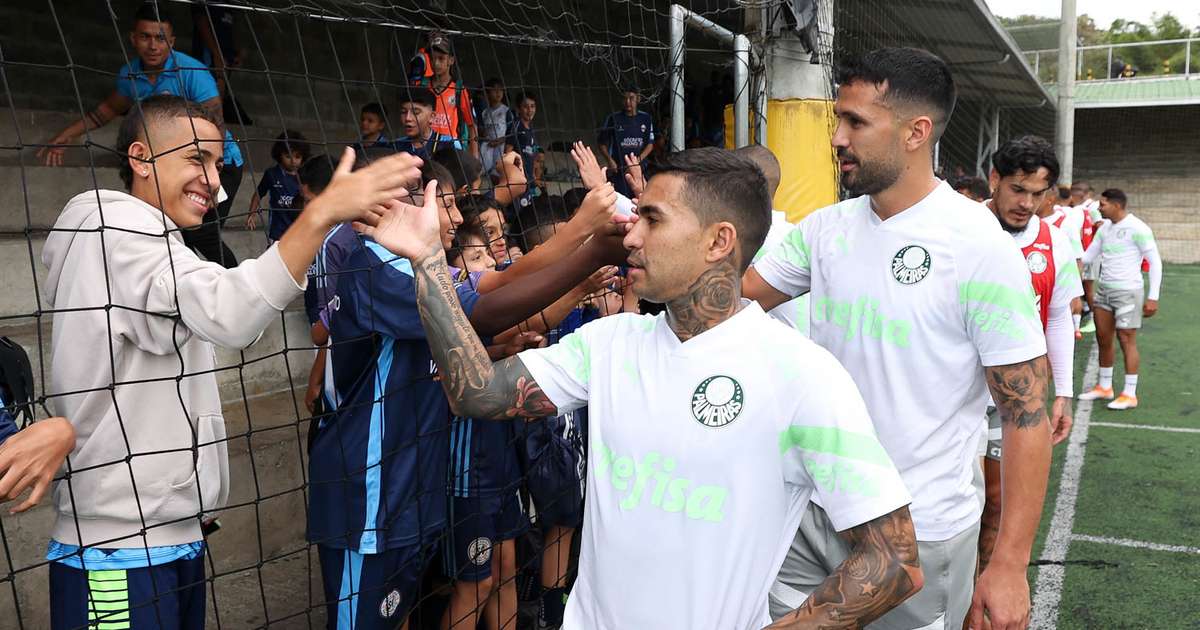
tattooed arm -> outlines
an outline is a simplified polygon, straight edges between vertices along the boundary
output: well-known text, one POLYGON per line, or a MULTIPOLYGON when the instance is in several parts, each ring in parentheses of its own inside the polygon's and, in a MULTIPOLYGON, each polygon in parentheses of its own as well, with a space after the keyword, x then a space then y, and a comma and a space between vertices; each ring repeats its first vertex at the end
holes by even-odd
POLYGON ((992 556, 977 583, 969 619, 971 628, 982 628, 985 611, 994 630, 1023 629, 1027 625, 1030 607, 1030 598, 1027 571, 1032 545, 1041 516, 1048 477, 1051 451, 1050 428, 1045 406, 1048 370, 1046 356, 1019 363, 985 368, 986 379, 1003 423, 1001 475, 1002 480, 1000 521, 992 556))
POLYGON ((840 534, 852 546, 849 556, 808 598, 801 607, 770 626, 779 629, 807 628, 840 629, 861 628, 878 618, 920 590, 924 582, 918 556, 915 534, 909 511, 906 506, 850 529, 840 534))

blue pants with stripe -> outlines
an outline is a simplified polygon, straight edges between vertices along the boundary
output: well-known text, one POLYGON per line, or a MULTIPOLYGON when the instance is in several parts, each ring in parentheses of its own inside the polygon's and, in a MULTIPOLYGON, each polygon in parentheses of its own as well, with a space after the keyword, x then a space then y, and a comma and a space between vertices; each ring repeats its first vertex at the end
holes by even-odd
POLYGON ((417 604, 423 573, 433 556, 436 545, 414 545, 373 554, 362 554, 355 551, 318 545, 326 605, 328 630, 392 630, 400 625, 417 604))
POLYGON ((53 630, 84 628, 88 630, 202 630, 205 625, 206 591, 204 553, 195 558, 178 560, 152 567, 108 570, 83 570, 52 561, 49 568, 51 624, 53 630))

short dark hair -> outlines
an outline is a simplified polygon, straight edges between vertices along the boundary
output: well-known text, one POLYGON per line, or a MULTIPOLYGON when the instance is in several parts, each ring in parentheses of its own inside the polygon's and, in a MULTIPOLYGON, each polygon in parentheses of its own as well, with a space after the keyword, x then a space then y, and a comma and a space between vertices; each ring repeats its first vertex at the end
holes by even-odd
POLYGON ((1060 165, 1053 146, 1043 138, 1033 135, 1027 135, 1004 142, 992 156, 992 166, 1001 177, 1007 177, 1015 174, 1019 171, 1029 174, 1034 174, 1041 168, 1048 169, 1048 184, 1051 188, 1056 185, 1060 172, 1060 165))
POLYGON ((674 175, 682 178, 681 196, 705 227, 720 221, 727 221, 735 225, 743 259, 735 262, 739 272, 744 272, 764 242, 771 222, 772 201, 768 193, 766 180, 760 168, 748 158, 720 148, 702 147, 666 155, 655 162, 655 176, 674 175))
POLYGON ((503 212, 498 203, 492 198, 479 194, 468 194, 458 200, 459 209, 463 216, 463 220, 464 224, 473 223, 479 223, 481 215, 486 212, 494 209, 503 212))
POLYGON ((636 95, 640 96, 640 92, 637 87, 638 86, 632 85, 626 85, 622 87, 621 92, 622 95, 629 93, 633 93, 636 95))
MULTIPOLYGON (((119 154, 127 156, 131 145, 136 141, 146 138, 146 131, 150 126, 178 118, 193 118, 205 120, 220 128, 221 124, 207 109, 196 103, 175 95, 165 94, 158 94, 136 103, 131 107, 120 127, 117 140, 117 150, 119 154)), ((126 158, 119 167, 119 174, 128 191, 132 189, 133 170, 126 158)), ((175 147, 150 147, 156 151, 175 147)))
POLYGON ((382 120, 387 120, 386 111, 383 105, 377 102, 371 102, 364 105, 360 111, 360 115, 365 114, 372 114, 378 117, 382 120))
POLYGON ((474 237, 478 239, 482 242, 484 247, 488 247, 488 239, 484 233, 482 225, 478 221, 472 222, 468 222, 464 219, 463 223, 455 228, 455 233, 451 250, 447 252, 447 260, 449 261, 463 254, 468 246, 465 242, 467 237, 474 237))
POLYGON ((544 195, 534 199, 532 203, 522 208, 517 214, 515 227, 510 226, 510 230, 522 247, 522 251, 529 251, 544 242, 542 229, 551 228, 554 224, 570 220, 561 196, 544 195))
POLYGON ((838 66, 835 76, 836 81, 840 86, 859 81, 867 82, 884 89, 883 100, 892 103, 905 103, 926 107, 934 123, 934 140, 940 138, 949 122, 955 108, 957 96, 954 79, 946 63, 939 57, 928 51, 917 48, 904 48, 886 47, 873 50, 859 56, 850 58, 838 66))
POLYGON ((298 170, 297 174, 301 184, 307 186, 310 192, 317 194, 322 193, 328 185, 332 178, 336 161, 332 156, 325 154, 309 157, 298 170))
POLYGON ((173 29, 172 22, 168 14, 165 10, 160 10, 156 1, 148 1, 141 4, 133 15, 133 19, 130 25, 131 28, 141 21, 157 22, 171 24, 173 29))
POLYGON ((411 86, 407 89, 402 91, 400 100, 400 104, 411 103, 419 104, 434 110, 436 109, 436 97, 429 88, 418 86, 411 86))
POLYGON ((1089 192, 1092 190, 1090 184, 1085 181, 1079 181, 1071 183, 1071 190, 1080 190, 1084 192, 1089 192))
POLYGON ((443 147, 434 152, 431 159, 445 168, 452 178, 455 190, 459 190, 464 186, 469 186, 482 175, 482 163, 467 151, 450 147, 443 147))
POLYGON ((490 77, 485 81, 484 86, 486 88, 503 88, 504 84, 502 80, 498 77, 490 77))
POLYGON ((448 184, 454 188, 453 177, 445 167, 431 160, 424 162, 420 170, 422 189, 432 180, 437 180, 439 189, 448 184))
POLYGON ((985 200, 989 198, 991 194, 989 183, 984 179, 977 177, 962 177, 955 181, 953 185, 954 190, 959 191, 967 191, 972 197, 976 197, 980 200, 985 200))
POLYGON ((285 153, 292 152, 298 152, 301 156, 301 162, 308 160, 310 156, 311 152, 310 146, 301 132, 285 129, 277 136, 276 141, 272 146, 271 153, 271 157, 277 162, 281 161, 285 153))
POLYGON ((1110 188, 1101 192, 1101 196, 1109 201, 1117 204, 1123 208, 1127 207, 1127 195, 1120 189, 1114 188, 1110 188))
POLYGON ((526 100, 534 101, 535 105, 538 101, 537 97, 535 93, 531 91, 524 91, 519 94, 517 101, 518 106, 526 100))
POLYGON ((585 197, 590 190, 585 187, 575 187, 564 192, 562 196, 565 208, 569 215, 573 216, 581 206, 585 197))
POLYGON ((1057 196, 1060 201, 1064 201, 1069 200, 1070 196, 1070 187, 1063 185, 1059 185, 1057 189, 1057 196))

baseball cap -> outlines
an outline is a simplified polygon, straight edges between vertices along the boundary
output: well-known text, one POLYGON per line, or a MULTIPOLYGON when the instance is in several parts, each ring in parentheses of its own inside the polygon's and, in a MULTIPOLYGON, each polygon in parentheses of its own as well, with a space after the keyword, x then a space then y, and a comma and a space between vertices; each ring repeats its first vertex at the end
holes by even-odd
POLYGON ((430 34, 429 41, 429 48, 443 53, 452 55, 454 54, 452 45, 450 39, 443 33, 439 31, 435 31, 430 34))

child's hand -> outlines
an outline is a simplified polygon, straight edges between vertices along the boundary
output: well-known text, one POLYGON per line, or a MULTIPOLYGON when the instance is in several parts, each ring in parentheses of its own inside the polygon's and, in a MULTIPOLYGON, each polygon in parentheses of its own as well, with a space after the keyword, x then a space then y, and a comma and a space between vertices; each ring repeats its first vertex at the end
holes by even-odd
POLYGON ((577 223, 585 234, 593 234, 602 229, 610 223, 615 210, 617 195, 612 185, 605 182, 590 191, 585 197, 579 209, 570 222, 577 223))
POLYGON ((257 222, 258 216, 260 211, 255 210, 248 213, 245 224, 247 229, 252 230, 257 229, 257 222))
POLYGON ((600 167, 591 149, 581 141, 576 141, 571 150, 571 155, 578 168, 583 185, 590 190, 594 190, 599 186, 607 182, 606 169, 600 167))
POLYGON ((634 197, 640 197, 644 190, 646 183, 644 174, 644 170, 637 155, 632 153, 625 155, 624 160, 627 166, 627 170, 624 176, 634 197))

